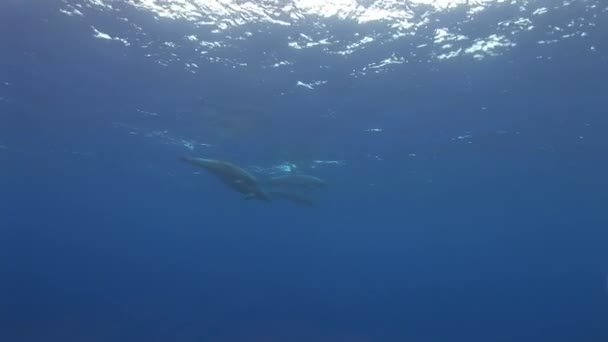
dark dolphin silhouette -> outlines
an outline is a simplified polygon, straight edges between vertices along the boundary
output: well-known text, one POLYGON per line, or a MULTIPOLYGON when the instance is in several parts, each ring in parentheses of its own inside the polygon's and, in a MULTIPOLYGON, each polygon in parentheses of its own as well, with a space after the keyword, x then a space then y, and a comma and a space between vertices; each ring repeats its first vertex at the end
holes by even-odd
POLYGON ((270 201, 270 196, 264 191, 260 187, 256 178, 249 172, 229 162, 219 160, 184 156, 179 159, 193 165, 201 167, 215 175, 220 181, 236 191, 245 195, 245 199, 258 199, 266 201, 270 201))

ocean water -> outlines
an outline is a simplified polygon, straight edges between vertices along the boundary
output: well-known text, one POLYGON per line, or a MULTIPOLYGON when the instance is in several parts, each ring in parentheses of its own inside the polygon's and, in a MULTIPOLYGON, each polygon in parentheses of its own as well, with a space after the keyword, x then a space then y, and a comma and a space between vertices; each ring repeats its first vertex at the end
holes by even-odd
POLYGON ((601 0, 414 0, 408 1, 304 0, 264 1, 208 0, 2 0, 0 8, 0 341, 104 342, 109 341, 295 342, 608 341, 608 102, 608 3, 601 0), (270 202, 250 199, 230 187, 244 182, 239 176, 223 184, 214 173, 178 160, 184 156, 225 160, 254 175, 263 191, 272 191, 271 177, 310 174, 328 183, 323 189, 284 188, 290 193, 305 197, 307 206, 275 195, 270 202))

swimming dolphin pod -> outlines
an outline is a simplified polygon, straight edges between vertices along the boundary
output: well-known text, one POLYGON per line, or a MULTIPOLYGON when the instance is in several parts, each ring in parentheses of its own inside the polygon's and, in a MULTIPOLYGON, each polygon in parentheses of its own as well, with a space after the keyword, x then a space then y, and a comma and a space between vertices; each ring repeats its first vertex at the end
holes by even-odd
POLYGON ((260 187, 257 180, 252 174, 241 168, 229 162, 219 160, 191 157, 180 157, 181 160, 193 165, 201 167, 212 173, 214 175, 223 183, 240 193, 244 194, 246 199, 258 199, 266 201, 270 201, 270 196, 264 191, 260 187))
POLYGON ((229 162, 220 160, 192 157, 180 157, 181 160, 193 165, 203 168, 213 174, 222 182, 234 190, 245 195, 245 199, 258 199, 266 201, 276 198, 286 200, 301 206, 311 207, 315 206, 315 202, 307 196, 301 193, 286 190, 285 188, 293 187, 302 189, 319 188, 324 188, 326 185, 325 181, 310 175, 292 174, 274 177, 271 178, 265 182, 273 188, 269 191, 264 191, 255 176, 242 168, 229 162), (281 189, 274 189, 277 187, 281 189))

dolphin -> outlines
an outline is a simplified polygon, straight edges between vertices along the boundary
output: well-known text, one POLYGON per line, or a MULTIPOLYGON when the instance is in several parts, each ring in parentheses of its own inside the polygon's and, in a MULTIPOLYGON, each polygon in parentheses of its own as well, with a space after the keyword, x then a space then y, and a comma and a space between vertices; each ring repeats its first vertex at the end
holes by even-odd
POLYGON ((270 201, 270 196, 261 189, 256 178, 249 172, 229 162, 219 160, 184 156, 180 158, 183 161, 193 165, 201 167, 212 173, 214 175, 223 183, 240 193, 245 195, 245 199, 257 199, 266 201, 270 201))
POLYGON ((328 185, 325 181, 317 177, 311 175, 299 174, 287 174, 270 178, 267 182, 269 185, 278 186, 289 186, 303 188, 324 188, 328 185))

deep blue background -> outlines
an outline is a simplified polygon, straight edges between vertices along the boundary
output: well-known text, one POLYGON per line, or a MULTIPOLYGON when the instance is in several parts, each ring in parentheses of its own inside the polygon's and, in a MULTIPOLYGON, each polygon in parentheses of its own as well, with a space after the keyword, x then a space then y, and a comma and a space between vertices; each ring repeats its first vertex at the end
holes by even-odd
MULTIPOLYGON (((599 52, 591 54, 581 40, 568 40, 544 49, 553 59, 538 61, 533 42, 522 42, 504 55, 479 62, 465 59, 398 70, 353 81, 337 71, 323 94, 277 97, 278 90, 294 76, 268 78, 266 87, 248 86, 244 81, 258 76, 204 64, 196 75, 174 67, 163 68, 115 42, 93 39, 83 20, 72 20, 58 12, 56 3, 23 5, 19 0, 0 4, 0 81, 11 85, 0 85, 0 144, 8 146, 0 152, 0 341, 593 341, 608 341, 608 217, 606 82, 608 70, 605 20, 590 37, 599 52), (308 211, 283 203, 260 203, 242 200, 213 179, 192 174, 193 169, 176 161, 185 149, 135 138, 113 126, 113 122, 139 123, 126 112, 139 108, 166 113, 203 97, 218 102, 259 102, 294 118, 277 117, 273 127, 283 134, 256 134, 209 149, 213 155, 252 164, 276 163, 282 138, 318 159, 345 159, 344 166, 322 168, 316 173, 331 182, 318 207, 308 211), (314 110, 329 107, 338 111, 339 120, 325 125, 314 110), (469 131, 474 136, 471 144, 452 139, 469 131), (384 127, 382 135, 362 134, 363 128, 384 127), (381 154, 381 162, 365 155, 381 154)), ((166 116, 149 125, 199 137, 191 119, 166 116)))

